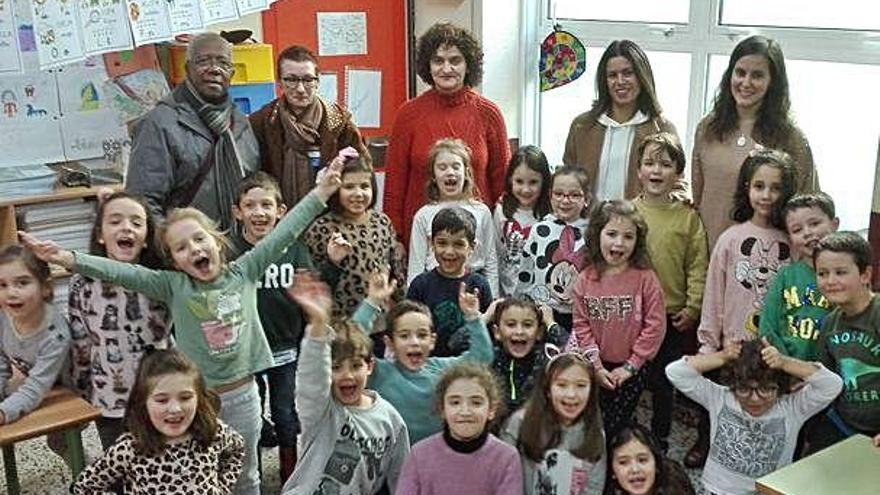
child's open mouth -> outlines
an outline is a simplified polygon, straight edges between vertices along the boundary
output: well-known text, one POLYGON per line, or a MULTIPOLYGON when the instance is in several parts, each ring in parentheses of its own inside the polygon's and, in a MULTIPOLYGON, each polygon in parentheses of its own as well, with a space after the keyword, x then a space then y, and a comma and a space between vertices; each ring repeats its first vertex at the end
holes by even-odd
POLYGON ((6 302, 6 307, 13 311, 17 311, 21 310, 24 306, 24 303, 20 302, 8 302, 7 304, 6 302))
POLYGON ((424 364, 425 360, 425 356, 423 352, 419 351, 413 351, 405 353, 406 363, 409 367, 416 368, 420 368, 424 364))
POLYGON ((134 249, 135 243, 133 238, 124 237, 117 239, 116 243, 119 248, 123 250, 129 250, 134 249))
POLYGON ((199 272, 206 273, 210 270, 210 266, 211 264, 210 259, 206 256, 200 256, 194 261, 193 265, 199 272))
POLYGON ((508 341, 508 347, 510 354, 511 354, 517 357, 521 357, 527 354, 531 349, 528 339, 520 338, 510 338, 508 341))

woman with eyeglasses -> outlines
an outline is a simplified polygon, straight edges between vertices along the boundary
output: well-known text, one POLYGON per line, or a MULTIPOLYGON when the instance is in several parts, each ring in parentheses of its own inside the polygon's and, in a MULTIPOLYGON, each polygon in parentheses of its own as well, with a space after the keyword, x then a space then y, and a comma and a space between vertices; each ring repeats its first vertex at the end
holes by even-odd
POLYGON ((504 120, 498 106, 472 89, 481 83, 483 71, 483 52, 477 39, 466 30, 448 23, 440 23, 432 26, 419 38, 416 56, 416 70, 420 78, 432 88, 406 103, 397 112, 390 139, 387 157, 383 207, 407 248, 413 219, 417 210, 426 204, 426 186, 429 168, 427 162, 429 151, 437 141, 447 138, 462 139, 472 151, 471 164, 479 197, 486 205, 494 205, 504 190, 507 167, 511 154, 504 120))
POLYGON ((662 110, 656 95, 653 74, 647 55, 637 44, 629 40, 615 40, 607 47, 598 64, 595 84, 597 95, 590 110, 578 116, 572 121, 566 142, 563 160, 565 165, 577 166, 585 170, 595 198, 599 200, 627 199, 636 197, 640 190, 637 174, 639 159, 635 150, 646 136, 659 132, 676 133, 674 125, 662 116, 662 110))
POLYGON ((710 253, 720 234, 734 223, 731 214, 736 179, 743 161, 753 149, 764 147, 785 151, 792 157, 797 172, 796 192, 810 192, 820 188, 809 143, 790 115, 789 89, 783 52, 777 41, 756 34, 743 40, 734 49, 717 91, 712 110, 698 125, 694 141, 692 164, 692 180, 694 203, 698 209, 707 233, 710 253))
POLYGON ((283 95, 249 116, 250 120, 260 146, 261 168, 276 178, 280 184, 285 205, 292 207, 313 188, 317 171, 332 160, 341 149, 350 146, 356 149, 362 158, 369 162, 370 158, 363 140, 349 112, 335 102, 326 102, 317 94, 319 71, 316 55, 305 47, 295 45, 287 48, 279 54, 277 62, 277 76, 283 95))

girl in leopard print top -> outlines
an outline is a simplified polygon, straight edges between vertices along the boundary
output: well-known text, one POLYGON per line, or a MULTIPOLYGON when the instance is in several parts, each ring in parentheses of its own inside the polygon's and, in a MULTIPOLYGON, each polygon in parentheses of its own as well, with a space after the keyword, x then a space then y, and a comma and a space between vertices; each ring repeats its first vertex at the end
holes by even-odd
POLYGON ((403 299, 403 283, 406 279, 403 250, 393 226, 386 215, 374 208, 377 197, 376 177, 370 165, 363 157, 347 161, 342 170, 342 184, 337 192, 328 201, 328 211, 316 219, 304 234, 302 240, 308 247, 315 267, 334 262, 327 253, 328 242, 338 232, 351 246, 353 250, 336 265, 343 271, 333 286, 333 304, 332 315, 334 320, 343 320, 352 316, 360 303, 366 297, 367 283, 371 274, 388 269, 392 277, 398 281, 399 287, 391 299, 392 304, 403 299))
POLYGON ((192 494, 219 495, 230 494, 242 470, 245 452, 243 438, 217 418, 218 396, 207 389, 203 378, 193 363, 178 350, 149 350, 141 362, 129 400, 126 421, 128 429, 102 457, 84 470, 71 488, 73 495, 102 493, 119 484, 123 485, 127 494, 192 494))

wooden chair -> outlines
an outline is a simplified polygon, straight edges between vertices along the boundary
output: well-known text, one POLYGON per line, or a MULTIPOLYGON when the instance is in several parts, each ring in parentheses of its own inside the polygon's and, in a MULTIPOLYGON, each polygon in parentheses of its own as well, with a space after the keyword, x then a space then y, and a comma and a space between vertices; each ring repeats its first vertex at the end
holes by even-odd
POLYGON ((84 468, 85 460, 80 427, 100 417, 100 411, 67 389, 57 388, 50 391, 38 408, 14 422, 0 427, 0 446, 3 450, 4 468, 8 493, 12 495, 20 495, 20 487, 16 465, 14 445, 18 442, 53 433, 64 432, 73 479, 75 479, 84 468))

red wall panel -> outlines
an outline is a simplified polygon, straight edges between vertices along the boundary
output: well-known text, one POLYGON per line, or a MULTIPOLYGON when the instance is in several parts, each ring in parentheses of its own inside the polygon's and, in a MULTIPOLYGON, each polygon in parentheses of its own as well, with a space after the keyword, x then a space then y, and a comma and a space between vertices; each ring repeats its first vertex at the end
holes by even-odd
POLYGON ((318 56, 321 70, 337 72, 338 80, 337 92, 340 104, 344 104, 345 90, 344 72, 346 67, 380 69, 382 73, 381 115, 379 128, 361 128, 364 137, 385 136, 390 134, 396 110, 407 100, 407 35, 406 2, 402 0, 281 0, 271 5, 271 9, 262 13, 264 36, 264 42, 272 44, 276 54, 290 45, 297 44, 306 46, 318 53, 316 12, 366 12, 367 22, 367 54, 346 56, 318 56))

